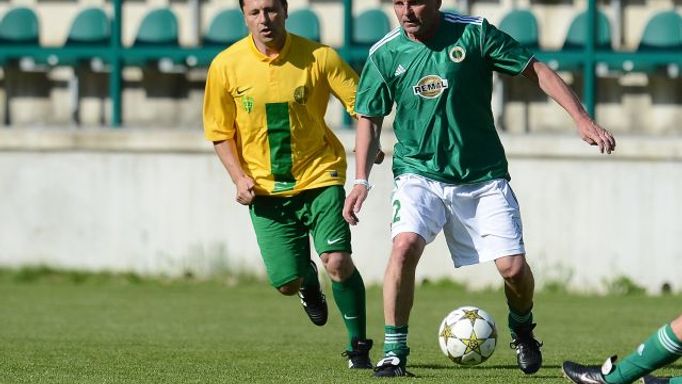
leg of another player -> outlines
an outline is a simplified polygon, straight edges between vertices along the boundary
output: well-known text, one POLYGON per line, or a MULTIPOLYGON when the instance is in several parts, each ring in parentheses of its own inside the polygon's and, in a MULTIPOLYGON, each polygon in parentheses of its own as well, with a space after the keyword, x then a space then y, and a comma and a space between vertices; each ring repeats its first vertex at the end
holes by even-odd
POLYGON ((353 339, 358 339, 362 340, 366 339, 366 300, 364 283, 361 275, 354 265, 351 255, 347 253, 337 252, 329 252, 321 255, 321 259, 326 270, 332 282, 332 290, 336 304, 342 316, 349 334, 348 351, 352 350, 352 345, 353 339))
POLYGON ((422 237, 414 233, 401 233, 394 238, 391 255, 385 273, 383 291, 385 327, 384 354, 388 356, 393 355, 398 356, 404 364, 409 351, 407 344, 408 321, 414 298, 416 267, 425 247, 426 243, 422 237))
MULTIPOLYGON (((659 368, 667 365, 678 359, 682 354, 682 315, 670 323, 665 325, 652 334, 649 338, 639 345, 635 352, 625 358, 615 366, 615 369, 605 377, 606 382, 611 383, 629 383, 659 368)), ((681 378, 676 378, 669 381, 672 383, 679 383, 681 378)))

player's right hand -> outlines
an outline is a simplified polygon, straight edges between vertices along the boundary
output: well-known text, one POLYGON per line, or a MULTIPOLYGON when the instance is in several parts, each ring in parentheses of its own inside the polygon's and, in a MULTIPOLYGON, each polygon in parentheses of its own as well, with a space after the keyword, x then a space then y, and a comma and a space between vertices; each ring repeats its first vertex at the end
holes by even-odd
POLYGON ((236 201, 243 205, 248 205, 252 204, 255 197, 254 187, 255 185, 254 180, 247 176, 245 176, 237 182, 237 190, 236 201))
POLYGON ((356 225, 359 221, 357 215, 360 211, 364 202, 368 195, 368 190, 366 186, 360 185, 355 185, 348 195, 345 201, 343 211, 342 213, 345 220, 351 225, 356 225))

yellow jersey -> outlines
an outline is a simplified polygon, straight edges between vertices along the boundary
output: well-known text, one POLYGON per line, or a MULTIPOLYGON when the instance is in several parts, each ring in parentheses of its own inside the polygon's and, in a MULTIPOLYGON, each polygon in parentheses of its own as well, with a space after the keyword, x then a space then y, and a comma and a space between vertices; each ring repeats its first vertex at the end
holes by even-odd
POLYGON ((359 76, 339 56, 332 48, 288 33, 284 46, 278 56, 269 58, 257 49, 250 35, 227 48, 214 58, 208 71, 203 108, 204 136, 209 141, 235 140, 242 170, 254 180, 256 195, 292 196, 304 190, 345 183, 346 169, 345 149, 324 120, 330 94, 334 94, 344 105, 347 111, 353 114, 356 87, 359 76))

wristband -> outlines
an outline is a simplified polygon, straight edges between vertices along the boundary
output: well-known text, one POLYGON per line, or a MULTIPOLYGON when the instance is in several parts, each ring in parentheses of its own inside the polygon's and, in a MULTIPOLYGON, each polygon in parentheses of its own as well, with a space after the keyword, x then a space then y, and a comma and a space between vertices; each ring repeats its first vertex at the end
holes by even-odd
POLYGON ((372 189, 373 187, 374 186, 370 185, 367 179, 355 179, 353 183, 354 187, 356 185, 360 185, 364 186, 367 190, 368 191, 372 189))

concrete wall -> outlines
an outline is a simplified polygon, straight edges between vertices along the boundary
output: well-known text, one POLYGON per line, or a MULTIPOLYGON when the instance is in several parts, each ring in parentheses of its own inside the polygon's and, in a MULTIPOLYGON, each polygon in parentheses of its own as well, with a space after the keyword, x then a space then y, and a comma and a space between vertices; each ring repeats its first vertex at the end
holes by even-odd
MULTIPOLYGON (((217 158, 198 130, 131 129, 113 130, 23 129, 0 130, 0 266, 50 265, 54 267, 93 270, 133 271, 138 273, 178 275, 188 270, 201 275, 228 269, 264 273, 246 209, 234 202, 234 188, 217 158)), ((540 285, 557 281, 581 290, 602 290, 605 282, 624 275, 655 293, 664 282, 680 292, 682 221, 682 137, 619 137, 618 152, 611 156, 600 156, 575 135, 507 135, 502 136, 511 162, 512 183, 521 204, 528 255, 540 285)), ((391 177, 390 161, 373 171, 371 181, 375 186, 362 212, 360 225, 353 228, 354 257, 367 282, 380 282, 390 248, 389 234, 391 177)), ((499 279, 491 263, 454 271, 441 236, 428 247, 418 269, 418 279, 447 277, 478 287, 499 286, 499 279)), ((353 132, 338 132, 347 148, 353 148, 353 132)), ((387 132, 382 139, 384 147, 390 150, 394 138, 387 132)), ((349 153, 351 176, 354 168, 353 157, 349 153)))

